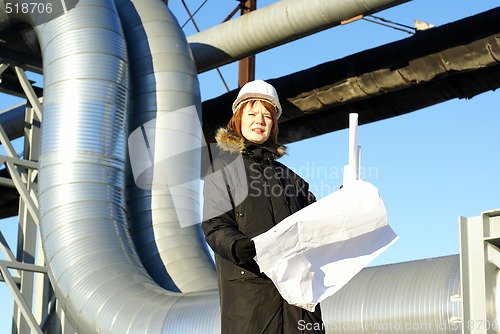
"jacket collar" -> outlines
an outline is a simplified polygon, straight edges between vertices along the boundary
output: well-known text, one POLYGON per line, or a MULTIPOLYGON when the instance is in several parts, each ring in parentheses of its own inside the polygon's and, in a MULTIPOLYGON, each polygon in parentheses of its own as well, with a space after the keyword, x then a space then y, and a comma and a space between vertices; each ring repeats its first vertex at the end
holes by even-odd
MULTIPOLYGON (((249 147, 255 145, 248 142, 243 138, 238 136, 230 130, 226 128, 219 128, 216 133, 215 137, 217 144, 219 148, 230 153, 242 153, 246 152, 249 147)), ((278 145, 276 148, 267 148, 273 151, 273 158, 276 159, 281 157, 286 154, 287 154, 285 146, 278 145)))

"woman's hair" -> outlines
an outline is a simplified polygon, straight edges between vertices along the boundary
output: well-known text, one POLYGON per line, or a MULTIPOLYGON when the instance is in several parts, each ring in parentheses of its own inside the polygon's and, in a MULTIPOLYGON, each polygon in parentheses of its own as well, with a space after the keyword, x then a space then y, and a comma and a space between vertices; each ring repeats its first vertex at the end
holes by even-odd
POLYGON ((233 131, 238 137, 244 138, 244 137, 241 131, 241 122, 243 111, 248 104, 252 109, 256 103, 261 103, 266 110, 270 112, 272 120, 272 126, 270 135, 268 139, 265 143, 270 144, 274 146, 278 146, 277 139, 279 129, 278 126, 278 121, 276 115, 276 108, 273 104, 266 100, 256 99, 251 99, 243 101, 239 104, 235 112, 232 117, 227 124, 227 128, 233 131))

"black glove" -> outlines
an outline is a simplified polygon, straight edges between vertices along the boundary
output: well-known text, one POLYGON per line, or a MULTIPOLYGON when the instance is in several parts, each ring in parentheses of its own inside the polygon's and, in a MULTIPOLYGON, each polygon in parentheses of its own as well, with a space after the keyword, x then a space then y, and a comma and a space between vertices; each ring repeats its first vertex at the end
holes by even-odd
POLYGON ((255 257, 256 253, 255 245, 253 241, 252 240, 248 238, 237 240, 234 246, 234 251, 235 255, 240 262, 241 263, 245 263, 251 260, 255 257))

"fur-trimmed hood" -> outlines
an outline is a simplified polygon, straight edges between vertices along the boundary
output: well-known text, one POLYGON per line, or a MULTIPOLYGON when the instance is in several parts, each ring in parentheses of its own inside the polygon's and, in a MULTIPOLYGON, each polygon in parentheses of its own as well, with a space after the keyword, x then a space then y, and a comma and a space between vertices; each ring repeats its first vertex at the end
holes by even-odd
MULTIPOLYGON (((240 137, 235 134, 230 130, 226 128, 219 128, 216 133, 215 137, 218 147, 225 151, 232 153, 242 153, 246 151, 248 143, 244 138, 240 137)), ((287 154, 285 146, 278 145, 273 153, 273 158, 277 159, 287 154)))

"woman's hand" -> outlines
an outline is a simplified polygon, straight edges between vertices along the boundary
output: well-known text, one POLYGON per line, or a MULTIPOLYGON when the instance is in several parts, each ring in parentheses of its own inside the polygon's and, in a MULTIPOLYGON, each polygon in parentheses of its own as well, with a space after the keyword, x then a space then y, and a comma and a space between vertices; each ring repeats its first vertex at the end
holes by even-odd
POLYGON ((234 252, 236 257, 241 263, 245 263, 248 262, 254 258, 256 254, 255 244, 254 244, 253 240, 252 240, 248 238, 237 240, 234 247, 234 252))

